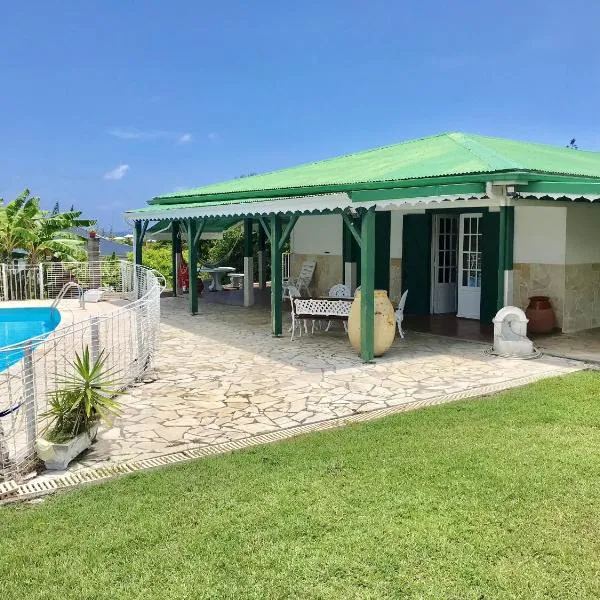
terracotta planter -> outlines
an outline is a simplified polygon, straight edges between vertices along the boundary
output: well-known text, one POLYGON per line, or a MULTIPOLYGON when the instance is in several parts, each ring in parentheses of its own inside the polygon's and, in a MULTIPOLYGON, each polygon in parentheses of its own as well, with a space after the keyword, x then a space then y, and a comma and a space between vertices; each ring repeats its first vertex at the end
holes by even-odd
MULTIPOLYGON (((375 356, 380 356, 386 352, 393 342, 396 330, 395 315, 394 309, 389 299, 385 290, 375 290, 374 306, 375 310, 374 335, 374 352, 375 356)), ((353 348, 360 353, 361 324, 360 319, 361 291, 357 290, 350 311, 348 321, 348 332, 349 340, 353 348)))
POLYGON ((556 327, 556 319, 554 311, 550 302, 549 297, 545 296, 534 296, 529 298, 529 304, 525 312, 528 319, 528 332, 533 333, 550 333, 556 327))

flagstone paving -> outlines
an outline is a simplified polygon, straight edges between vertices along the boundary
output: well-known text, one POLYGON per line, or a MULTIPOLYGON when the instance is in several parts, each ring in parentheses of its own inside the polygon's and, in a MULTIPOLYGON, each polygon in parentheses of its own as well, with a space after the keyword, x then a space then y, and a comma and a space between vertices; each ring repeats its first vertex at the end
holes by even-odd
POLYGON ((152 380, 134 387, 122 398, 123 414, 109 429, 101 430, 98 440, 82 460, 73 465, 75 469, 154 457, 192 447, 201 447, 247 438, 255 435, 412 403, 433 404, 455 398, 487 393, 548 376, 564 374, 584 367, 583 363, 548 357, 526 361, 497 358, 484 354, 485 345, 429 335, 408 332, 404 340, 397 338, 389 352, 373 364, 363 364, 351 349, 343 330, 321 332, 290 341, 289 337, 274 338, 269 333, 270 312, 260 307, 247 308, 201 302, 199 315, 192 317, 186 313, 186 301, 180 298, 164 298, 162 302, 161 339, 152 380))

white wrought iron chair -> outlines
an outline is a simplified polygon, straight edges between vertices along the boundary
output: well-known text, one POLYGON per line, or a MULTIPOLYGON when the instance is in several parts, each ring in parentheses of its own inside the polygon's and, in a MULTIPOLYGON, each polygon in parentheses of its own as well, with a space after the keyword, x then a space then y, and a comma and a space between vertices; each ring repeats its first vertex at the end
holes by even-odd
MULTIPOLYGON (((328 296, 332 298, 351 298, 351 291, 350 286, 340 283, 333 286, 328 292, 328 296)), ((332 322, 333 321, 329 320, 325 330, 327 333, 329 330, 332 322)), ((347 332, 347 323, 343 320, 343 326, 345 331, 347 332)))
POLYGON ((404 312, 404 308, 406 301, 408 290, 405 290, 401 297, 398 307, 395 313, 396 322, 399 334, 401 338, 404 338, 404 332, 401 325, 403 320, 404 312))
POLYGON ((297 278, 291 278, 283 284, 283 297, 285 298, 290 287, 296 288, 301 293, 306 292, 306 295, 310 296, 310 286, 316 266, 316 261, 304 261, 299 274, 297 278))
POLYGON ((297 298, 302 298, 299 289, 292 285, 287 287, 286 291, 290 301, 291 308, 291 312, 292 324, 289 330, 291 333, 291 341, 293 341, 297 324, 299 327, 299 338, 302 334, 302 321, 304 325, 305 334, 308 334, 308 331, 306 319, 298 319, 296 315, 296 309, 294 301, 297 298))

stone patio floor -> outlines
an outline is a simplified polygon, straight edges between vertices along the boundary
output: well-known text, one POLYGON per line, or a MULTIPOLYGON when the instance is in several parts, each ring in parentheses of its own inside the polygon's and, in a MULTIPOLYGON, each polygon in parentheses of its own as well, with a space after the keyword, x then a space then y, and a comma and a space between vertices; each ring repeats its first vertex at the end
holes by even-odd
POLYGON ((526 361, 498 358, 484 354, 487 345, 408 331, 404 340, 397 338, 389 352, 371 364, 363 364, 354 353, 341 329, 302 337, 291 342, 288 335, 277 339, 270 335, 270 313, 263 307, 245 308, 200 301, 201 314, 191 317, 187 312, 186 299, 163 297, 160 347, 152 380, 134 387, 122 398, 123 414, 109 429, 103 428, 93 448, 69 469, 73 471, 160 456, 182 450, 247 439, 253 436, 385 409, 389 412, 490 393, 546 377, 565 374, 586 367, 581 362, 549 357, 526 361))

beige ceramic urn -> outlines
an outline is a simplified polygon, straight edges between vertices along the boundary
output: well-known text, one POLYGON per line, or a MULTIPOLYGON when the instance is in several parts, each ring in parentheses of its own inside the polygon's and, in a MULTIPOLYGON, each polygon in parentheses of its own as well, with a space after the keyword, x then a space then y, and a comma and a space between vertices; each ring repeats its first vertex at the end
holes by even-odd
MULTIPOLYGON (((380 356, 386 352, 394 341, 396 327, 395 318, 395 312, 385 290, 375 290, 374 295, 374 307, 375 311, 374 326, 374 356, 380 356)), ((360 352, 361 326, 360 312, 361 300, 361 291, 357 289, 350 311, 348 321, 348 334, 351 345, 358 352, 360 352)))

